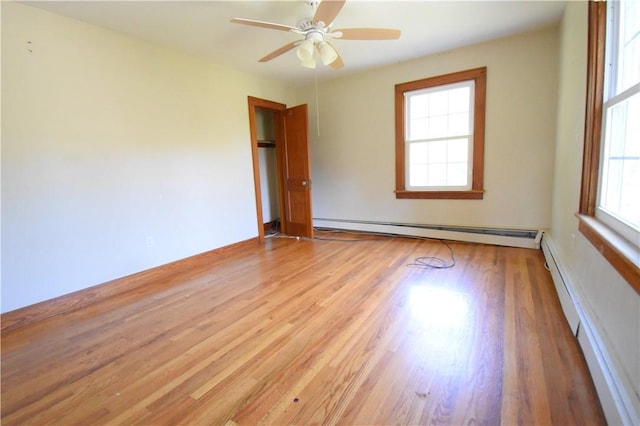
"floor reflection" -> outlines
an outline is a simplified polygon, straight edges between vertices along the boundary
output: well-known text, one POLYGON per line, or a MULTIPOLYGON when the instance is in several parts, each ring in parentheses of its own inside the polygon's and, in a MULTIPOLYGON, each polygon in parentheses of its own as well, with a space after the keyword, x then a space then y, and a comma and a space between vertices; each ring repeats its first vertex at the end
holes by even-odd
POLYGON ((446 288, 442 283, 432 284, 421 283, 410 286, 407 293, 408 321, 406 331, 406 338, 400 350, 404 352, 405 368, 409 369, 421 388, 427 386, 434 392, 432 410, 444 409, 435 407, 444 402, 452 395, 457 395, 464 387, 474 363, 472 354, 474 345, 473 325, 474 321, 474 309, 470 295, 457 288, 446 288))
POLYGON ((412 318, 424 327, 430 327, 457 328, 467 323, 470 308, 468 296, 464 293, 457 291, 444 288, 425 286, 412 286, 409 290, 409 302, 412 318))

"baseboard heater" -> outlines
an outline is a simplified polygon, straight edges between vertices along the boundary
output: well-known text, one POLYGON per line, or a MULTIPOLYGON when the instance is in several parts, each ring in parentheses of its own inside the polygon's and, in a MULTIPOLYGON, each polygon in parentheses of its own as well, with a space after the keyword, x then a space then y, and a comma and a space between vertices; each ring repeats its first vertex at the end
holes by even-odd
POLYGON ((559 297, 562 308, 571 329, 581 347, 608 423, 612 425, 640 425, 639 399, 633 389, 632 383, 627 380, 609 353, 607 346, 593 320, 596 316, 589 312, 588 304, 582 302, 583 297, 575 282, 559 260, 557 253, 551 240, 545 235, 541 243, 543 252, 559 297))
POLYGON ((542 230, 528 230, 472 227, 407 223, 401 223, 374 221, 319 218, 313 218, 315 228, 381 233, 460 241, 528 248, 540 249, 540 241, 542 237, 542 230))

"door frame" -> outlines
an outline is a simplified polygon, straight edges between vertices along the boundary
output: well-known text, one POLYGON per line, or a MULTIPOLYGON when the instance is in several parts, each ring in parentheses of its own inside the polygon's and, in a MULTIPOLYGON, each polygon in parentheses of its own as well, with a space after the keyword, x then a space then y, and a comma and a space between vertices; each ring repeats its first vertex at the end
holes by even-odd
POLYGON ((256 108, 268 110, 273 112, 275 140, 278 199, 280 214, 280 226, 283 233, 287 233, 286 222, 282 217, 287 214, 284 205, 283 162, 284 130, 284 112, 287 108, 285 104, 275 102, 250 96, 248 96, 249 122, 251 141, 252 158, 254 179, 254 188, 256 203, 256 209, 259 241, 262 245, 265 241, 263 208, 262 201, 259 156, 256 122, 256 108))

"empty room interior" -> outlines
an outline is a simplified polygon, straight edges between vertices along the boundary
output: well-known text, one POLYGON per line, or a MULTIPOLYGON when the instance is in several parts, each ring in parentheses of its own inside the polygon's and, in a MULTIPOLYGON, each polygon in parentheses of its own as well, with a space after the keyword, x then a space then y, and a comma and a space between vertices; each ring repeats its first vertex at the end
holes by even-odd
POLYGON ((7 425, 38 424, 386 424, 640 424, 640 2, 536 1, 269 1, 1 2, 1 422, 7 425))

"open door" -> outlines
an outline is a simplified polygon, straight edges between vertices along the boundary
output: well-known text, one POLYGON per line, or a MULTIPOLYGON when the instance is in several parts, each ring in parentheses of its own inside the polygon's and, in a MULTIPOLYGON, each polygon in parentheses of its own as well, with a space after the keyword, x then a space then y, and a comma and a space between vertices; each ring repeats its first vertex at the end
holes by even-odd
POLYGON ((252 147, 254 181, 259 238, 260 242, 264 242, 263 211, 261 192, 260 169, 258 155, 258 144, 256 128, 256 108, 268 109, 274 112, 275 122, 275 139, 277 162, 278 187, 282 232, 289 235, 313 238, 311 185, 309 161, 307 104, 286 109, 286 105, 253 97, 248 97, 249 105, 249 119, 252 147))
POLYGON ((284 110, 285 149, 283 150, 284 158, 284 167, 283 171, 284 181, 284 193, 286 213, 283 218, 286 222, 286 232, 290 235, 312 238, 313 234, 311 199, 311 186, 307 132, 308 128, 307 104, 284 110))

